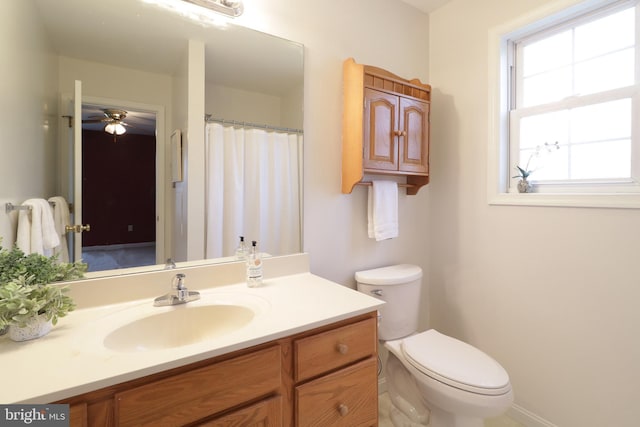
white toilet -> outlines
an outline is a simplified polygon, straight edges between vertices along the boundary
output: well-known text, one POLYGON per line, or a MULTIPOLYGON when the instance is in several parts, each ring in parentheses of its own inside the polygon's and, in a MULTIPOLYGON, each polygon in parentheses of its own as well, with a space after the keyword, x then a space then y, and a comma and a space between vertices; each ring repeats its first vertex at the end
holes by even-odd
POLYGON ((470 345, 432 329, 417 334, 418 314, 421 287, 422 269, 413 265, 403 264, 357 272, 355 276, 358 290, 387 302, 379 310, 378 337, 389 351, 385 374, 388 392, 393 406, 390 413, 393 424, 397 427, 483 427, 483 419, 499 415, 506 411, 513 401, 513 394, 508 375, 502 366, 488 355, 470 345))

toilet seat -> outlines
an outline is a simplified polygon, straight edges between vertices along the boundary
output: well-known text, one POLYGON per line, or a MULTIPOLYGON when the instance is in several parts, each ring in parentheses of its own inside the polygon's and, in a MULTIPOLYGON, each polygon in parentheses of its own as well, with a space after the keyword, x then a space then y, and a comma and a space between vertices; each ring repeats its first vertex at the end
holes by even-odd
POLYGON ((432 329, 403 339, 401 347, 403 354, 407 360, 412 366, 425 375, 456 388, 483 395, 501 395, 507 393, 511 390, 508 374, 501 365, 485 353, 470 345, 451 337, 442 334, 432 329))

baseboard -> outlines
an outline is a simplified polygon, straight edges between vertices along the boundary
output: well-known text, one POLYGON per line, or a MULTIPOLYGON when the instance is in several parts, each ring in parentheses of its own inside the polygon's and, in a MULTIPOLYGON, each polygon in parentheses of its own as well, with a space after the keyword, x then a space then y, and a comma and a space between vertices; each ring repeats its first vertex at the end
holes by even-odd
POLYGON ((527 427, 557 427, 556 425, 529 411, 524 408, 520 407, 519 405, 513 404, 508 410, 506 414, 508 417, 527 427))

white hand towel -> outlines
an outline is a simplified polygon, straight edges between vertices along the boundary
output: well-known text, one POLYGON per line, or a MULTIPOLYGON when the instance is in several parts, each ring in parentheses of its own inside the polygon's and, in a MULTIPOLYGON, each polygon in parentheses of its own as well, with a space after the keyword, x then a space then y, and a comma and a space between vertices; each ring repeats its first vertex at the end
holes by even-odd
POLYGON ((23 204, 31 207, 30 210, 21 210, 19 214, 18 221, 17 244, 20 249, 27 254, 36 253, 50 257, 53 253, 52 249, 60 244, 60 241, 55 228, 52 210, 47 200, 41 199, 27 199, 23 204))
POLYGON ((368 234, 370 238, 374 238, 379 241, 397 237, 399 233, 398 214, 398 186, 396 182, 392 181, 382 181, 374 180, 372 185, 369 189, 368 198, 368 234))
POLYGON ((53 203, 53 216, 55 229, 60 241, 59 245, 53 248, 53 255, 57 256, 59 262, 69 262, 69 253, 67 243, 65 227, 70 223, 70 215, 68 203, 62 196, 55 196, 50 198, 49 197, 49 202, 53 203))

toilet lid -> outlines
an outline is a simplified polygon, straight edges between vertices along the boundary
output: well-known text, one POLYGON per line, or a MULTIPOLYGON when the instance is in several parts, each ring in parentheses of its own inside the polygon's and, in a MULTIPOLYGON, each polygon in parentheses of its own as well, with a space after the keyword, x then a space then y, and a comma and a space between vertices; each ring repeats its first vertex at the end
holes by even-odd
POLYGON ((488 395, 499 395, 508 392, 511 388, 508 375, 502 366, 489 356, 475 347, 431 329, 421 333, 407 338, 402 341, 402 350, 408 362, 422 373, 451 386, 472 392, 488 395))
POLYGON ((372 285, 391 285, 406 284, 419 279, 422 277, 422 269, 418 266, 407 264, 400 264, 398 265, 389 266, 363 271, 359 271, 355 273, 355 278, 357 282, 372 285))

